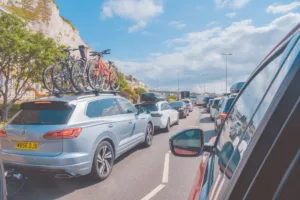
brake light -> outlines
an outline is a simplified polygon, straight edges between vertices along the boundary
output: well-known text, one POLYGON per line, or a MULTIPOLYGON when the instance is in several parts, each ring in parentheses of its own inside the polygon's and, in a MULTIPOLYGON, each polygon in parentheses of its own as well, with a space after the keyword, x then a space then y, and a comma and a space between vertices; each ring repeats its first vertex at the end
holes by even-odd
POLYGON ((151 116, 154 117, 162 117, 164 115, 161 113, 152 113, 151 116))
POLYGON ((183 110, 185 109, 181 107, 180 109, 179 107, 179 110, 183 110))
POLYGON ((221 121, 222 120, 226 118, 227 114, 225 113, 221 113, 220 116, 221 121))
POLYGON ((73 128, 69 129, 61 130, 47 132, 43 137, 46 139, 68 139, 77 138, 79 135, 82 129, 83 128, 73 128))
POLYGON ((43 101, 39 102, 34 102, 34 104, 51 104, 51 102, 47 101, 43 101))
POLYGON ((0 137, 6 137, 7 135, 6 131, 4 129, 0 129, 0 137))

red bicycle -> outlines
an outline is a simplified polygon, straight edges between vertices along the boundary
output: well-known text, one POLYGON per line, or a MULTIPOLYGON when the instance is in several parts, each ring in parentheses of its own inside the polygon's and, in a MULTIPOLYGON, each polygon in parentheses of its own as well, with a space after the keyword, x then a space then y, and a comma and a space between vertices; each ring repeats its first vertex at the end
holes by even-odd
POLYGON ((108 66, 104 63, 102 59, 105 54, 110 54, 110 49, 108 49, 101 52, 94 52, 96 51, 91 52, 90 56, 98 57, 97 63, 93 62, 95 61, 90 62, 90 65, 87 72, 88 74, 88 80, 89 84, 93 89, 100 90, 107 90, 112 89, 110 90, 116 91, 119 89, 120 85, 120 77, 117 68, 112 61, 108 61, 108 66))

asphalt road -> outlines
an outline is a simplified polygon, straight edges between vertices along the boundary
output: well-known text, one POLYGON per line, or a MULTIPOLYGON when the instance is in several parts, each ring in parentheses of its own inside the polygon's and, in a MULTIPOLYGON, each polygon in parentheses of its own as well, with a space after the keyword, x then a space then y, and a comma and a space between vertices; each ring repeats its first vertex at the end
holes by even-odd
POLYGON ((47 177, 40 175, 32 175, 28 177, 22 190, 18 194, 8 199, 13 200, 51 200, 55 199, 74 200, 140 200, 184 200, 188 197, 201 158, 183 158, 173 156, 169 151, 168 141, 171 136, 182 129, 194 126, 200 126, 204 131, 206 142, 215 134, 212 124, 207 113, 202 109, 194 108, 194 111, 185 119, 181 119, 179 125, 174 125, 169 133, 157 133, 154 137, 152 146, 148 148, 137 147, 124 155, 116 161, 112 172, 108 179, 99 183, 92 182, 86 177, 82 177, 74 179, 56 179, 47 177))

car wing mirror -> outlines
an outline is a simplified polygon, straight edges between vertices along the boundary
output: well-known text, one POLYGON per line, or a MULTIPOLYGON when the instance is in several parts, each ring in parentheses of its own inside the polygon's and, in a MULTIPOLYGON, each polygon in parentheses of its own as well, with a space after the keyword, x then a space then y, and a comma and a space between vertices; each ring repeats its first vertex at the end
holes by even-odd
POLYGON ((194 129, 187 129, 176 134, 170 138, 169 143, 171 152, 176 156, 189 157, 196 157, 200 155, 203 152, 204 148, 204 135, 202 130, 197 128, 192 128, 194 129))
POLYGON ((150 110, 146 110, 147 115, 148 114, 151 114, 151 111, 150 110))

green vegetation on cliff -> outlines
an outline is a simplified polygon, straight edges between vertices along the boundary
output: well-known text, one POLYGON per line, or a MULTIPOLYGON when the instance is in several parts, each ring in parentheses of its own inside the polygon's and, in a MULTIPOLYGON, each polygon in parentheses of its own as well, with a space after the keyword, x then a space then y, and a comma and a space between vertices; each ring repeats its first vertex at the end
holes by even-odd
MULTIPOLYGON (((50 20, 52 13, 51 6, 52 1, 58 9, 60 9, 56 3, 55 0, 39 0, 37 1, 37 5, 35 8, 33 7, 34 3, 34 0, 23 0, 22 3, 22 7, 16 6, 14 5, 6 6, 7 9, 14 14, 15 14, 28 21, 34 21, 39 20, 47 24, 50 20)), ((77 30, 70 20, 67 19, 62 16, 60 16, 64 22, 65 22, 71 26, 74 31, 77 30)))

